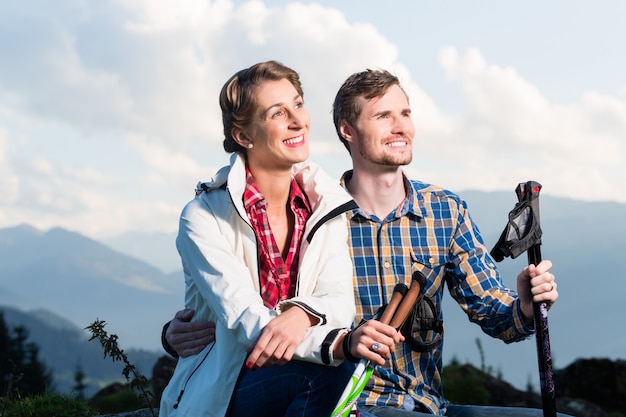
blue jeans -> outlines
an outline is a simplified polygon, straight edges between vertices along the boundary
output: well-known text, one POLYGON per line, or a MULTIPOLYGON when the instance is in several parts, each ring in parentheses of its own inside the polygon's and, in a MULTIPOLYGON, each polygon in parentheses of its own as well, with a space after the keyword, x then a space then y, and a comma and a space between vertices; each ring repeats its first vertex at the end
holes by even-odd
MULTIPOLYGON (((445 416, 452 417, 543 417, 543 411, 540 409, 513 407, 483 406, 461 405, 449 405, 445 416)), ((416 411, 410 411, 388 406, 375 406, 359 408, 362 417, 423 417, 433 416, 432 414, 416 411)), ((560 413, 556 415, 560 417, 567 417, 568 415, 560 413)))
POLYGON ((228 417, 275 417, 279 416, 292 417, 323 417, 330 416, 335 406, 354 370, 354 365, 346 361, 338 367, 327 366, 301 361, 293 360, 282 366, 274 366, 253 371, 245 369, 242 374, 235 390, 228 413, 228 417))

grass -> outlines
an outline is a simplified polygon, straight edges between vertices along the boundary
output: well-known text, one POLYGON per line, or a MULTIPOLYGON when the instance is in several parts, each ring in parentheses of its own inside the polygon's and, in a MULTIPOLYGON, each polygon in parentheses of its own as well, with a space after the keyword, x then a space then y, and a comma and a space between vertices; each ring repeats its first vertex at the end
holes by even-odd
POLYGON ((86 400, 73 397, 68 395, 56 394, 43 394, 30 397, 13 399, 6 397, 0 398, 0 417, 36 417, 40 416, 51 417, 90 417, 98 414, 98 411, 90 406, 86 400))

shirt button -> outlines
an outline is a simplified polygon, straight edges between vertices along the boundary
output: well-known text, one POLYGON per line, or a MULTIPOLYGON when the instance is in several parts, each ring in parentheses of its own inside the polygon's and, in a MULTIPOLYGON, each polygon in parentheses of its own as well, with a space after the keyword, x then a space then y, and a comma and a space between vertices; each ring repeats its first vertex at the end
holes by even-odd
POLYGON ((389 269, 390 267, 390 263, 387 261, 385 261, 384 264, 384 268, 389 269))
POLYGON ((431 265, 434 264, 435 261, 433 257, 431 257, 430 259, 429 257, 429 262, 431 265))

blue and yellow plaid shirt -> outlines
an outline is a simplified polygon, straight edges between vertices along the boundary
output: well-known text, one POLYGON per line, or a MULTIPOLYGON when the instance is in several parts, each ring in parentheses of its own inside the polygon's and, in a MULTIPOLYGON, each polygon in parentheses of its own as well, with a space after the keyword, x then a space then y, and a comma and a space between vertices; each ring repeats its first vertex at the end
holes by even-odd
MULTIPOLYGON (((428 278, 424 294, 433 300, 439 318, 443 319, 441 304, 445 282, 450 293, 472 321, 480 325, 485 333, 508 343, 525 339, 534 332, 524 321, 516 292, 505 287, 478 230, 471 220, 466 204, 455 194, 444 189, 404 178, 407 197, 399 207, 382 220, 357 209, 348 213, 351 254, 354 265, 354 281, 357 311, 354 324, 371 317, 380 306, 388 302, 396 284, 402 282, 409 285, 414 271, 419 270, 428 278)), ((442 345, 427 353, 414 352, 406 343, 399 343, 384 367, 378 366, 359 400, 359 405, 381 405, 401 407, 409 395, 416 404, 420 403, 435 414, 444 414, 447 406, 441 383, 442 361, 442 345)), ((342 178, 342 185, 351 178, 353 172, 347 171, 342 178)))

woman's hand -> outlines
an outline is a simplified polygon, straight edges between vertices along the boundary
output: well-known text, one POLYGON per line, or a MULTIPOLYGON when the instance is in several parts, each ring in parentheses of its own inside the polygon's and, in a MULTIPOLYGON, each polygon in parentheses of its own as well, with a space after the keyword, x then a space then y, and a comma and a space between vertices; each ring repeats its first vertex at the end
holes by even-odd
POLYGON ((253 370, 263 367, 267 367, 275 365, 283 365, 291 360, 296 349, 304 339, 307 329, 317 322, 318 319, 310 315, 301 308, 297 306, 293 306, 270 321, 268 325, 263 329, 256 343, 249 350, 249 354, 246 360, 246 366, 253 370))

